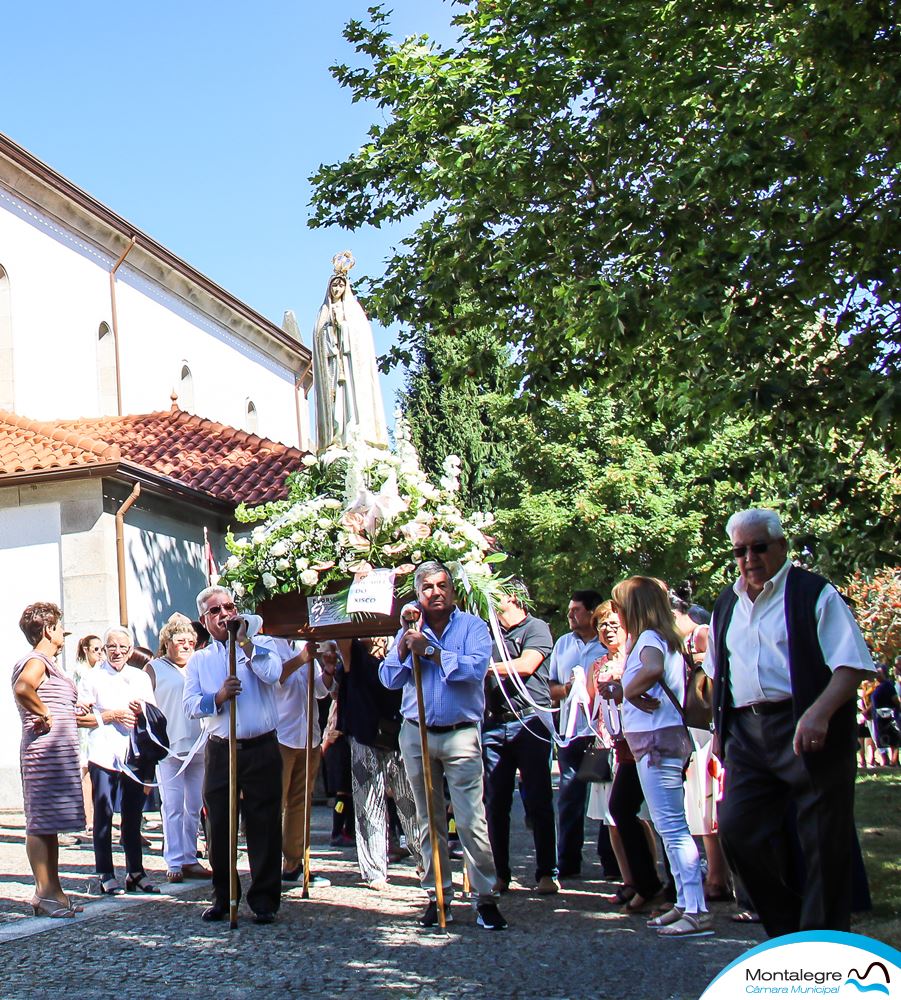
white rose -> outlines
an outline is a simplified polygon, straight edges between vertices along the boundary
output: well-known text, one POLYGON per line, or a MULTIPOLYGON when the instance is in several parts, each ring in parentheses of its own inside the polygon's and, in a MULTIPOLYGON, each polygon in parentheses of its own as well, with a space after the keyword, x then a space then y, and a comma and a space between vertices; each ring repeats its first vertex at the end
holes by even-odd
POLYGON ((284 558, 277 561, 276 566, 279 570, 285 571, 289 570, 291 565, 289 559, 284 558))
POLYGON ((310 468, 316 465, 318 461, 315 455, 309 454, 305 454, 302 459, 302 463, 305 467, 310 468))
POLYGON ((308 559, 304 558, 298 558, 295 562, 295 566, 298 571, 303 571, 307 569, 309 565, 308 559))
POLYGON ((263 526, 259 526, 253 529, 251 537, 253 544, 258 545, 262 544, 265 540, 266 536, 266 528, 263 526))
POLYGON ((341 501, 335 498, 327 498, 329 497, 321 499, 321 507, 328 509, 340 509, 343 505, 341 501))
POLYGON ((288 546, 284 540, 279 540, 271 547, 270 552, 272 556, 277 558, 285 556, 288 552, 288 546))
POLYGON ((307 569, 301 573, 299 578, 302 585, 309 587, 313 587, 318 583, 319 575, 315 570, 307 569))
POLYGON ((225 566, 227 570, 232 571, 238 568, 240 564, 240 558, 236 555, 231 555, 226 562, 225 566))
POLYGON ((231 584, 231 588, 235 596, 239 598, 244 596, 246 589, 244 585, 240 581, 236 581, 231 584))
POLYGON ((278 582, 275 576, 269 573, 262 573, 262 582, 264 587, 268 590, 273 590, 278 586, 278 582))
POLYGON ((236 548, 243 549, 249 547, 249 543, 247 538, 242 537, 235 540, 234 544, 236 548))
POLYGON ((316 523, 318 528, 325 530, 329 529, 333 523, 327 518, 319 518, 316 523))

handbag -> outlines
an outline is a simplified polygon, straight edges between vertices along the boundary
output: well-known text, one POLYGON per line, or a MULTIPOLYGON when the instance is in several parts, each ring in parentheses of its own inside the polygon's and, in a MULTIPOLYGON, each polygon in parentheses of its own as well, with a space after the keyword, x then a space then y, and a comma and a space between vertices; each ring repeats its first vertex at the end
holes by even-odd
POLYGON ((399 737, 401 726, 401 720, 397 718, 390 718, 386 716, 379 716, 377 720, 377 728, 371 744, 376 749, 388 752, 394 752, 399 751, 399 737))
POLYGON ((597 743, 587 749, 583 757, 576 775, 578 780, 588 783, 603 783, 610 782, 613 777, 610 761, 609 749, 597 743))
POLYGON ((683 658, 685 670, 685 696, 681 705, 672 691, 662 678, 659 682, 677 710, 686 727, 710 731, 713 719, 713 681, 704 671, 702 667, 694 664, 684 653, 683 658))

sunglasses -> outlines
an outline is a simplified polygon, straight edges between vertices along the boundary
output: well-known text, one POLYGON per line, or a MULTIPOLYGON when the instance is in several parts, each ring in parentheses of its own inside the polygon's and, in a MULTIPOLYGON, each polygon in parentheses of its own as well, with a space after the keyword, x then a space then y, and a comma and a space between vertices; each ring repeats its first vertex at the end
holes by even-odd
POLYGON ((228 602, 220 605, 215 605, 207 609, 204 613, 204 615, 217 615, 222 612, 231 613, 236 611, 236 604, 232 602, 228 602))
POLYGON ((759 555, 765 553, 773 542, 769 541, 763 542, 752 543, 748 545, 743 545, 733 546, 732 553, 735 559, 739 559, 744 558, 748 551, 759 555))

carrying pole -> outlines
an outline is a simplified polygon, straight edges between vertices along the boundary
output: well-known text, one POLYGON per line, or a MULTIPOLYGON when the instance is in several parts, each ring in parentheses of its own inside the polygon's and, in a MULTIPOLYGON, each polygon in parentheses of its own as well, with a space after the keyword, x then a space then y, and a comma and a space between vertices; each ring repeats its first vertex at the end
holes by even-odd
POLYGON ((305 809, 304 824, 305 828, 303 866, 303 880, 302 899, 309 899, 310 869, 311 809, 311 770, 314 711, 316 707, 314 690, 315 684, 315 658, 311 655, 308 665, 307 729, 305 755, 306 762, 304 795, 305 809))
POLYGON ((446 932, 446 924, 444 903, 443 882, 433 795, 431 764, 429 753, 420 659, 416 652, 412 652, 413 676, 416 690, 423 772, 427 804, 429 832, 432 856, 432 868, 434 876, 439 929, 442 933, 446 932))
MULTIPOLYGON (((237 867, 238 827, 238 790, 237 767, 236 710, 236 698, 232 697, 229 701, 229 734, 228 741, 229 763, 229 924, 231 930, 237 929, 238 898, 239 886, 237 867)), ((228 648, 228 672, 230 677, 235 677, 237 664, 236 649, 236 641, 237 633, 243 623, 239 617, 226 622, 229 637, 228 648)))

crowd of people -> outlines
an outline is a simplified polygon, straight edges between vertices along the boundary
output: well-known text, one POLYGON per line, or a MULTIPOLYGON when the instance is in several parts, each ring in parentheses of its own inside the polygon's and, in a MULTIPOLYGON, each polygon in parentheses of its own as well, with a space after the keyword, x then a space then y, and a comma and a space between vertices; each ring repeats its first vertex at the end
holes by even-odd
MULTIPOLYGON (((597 850, 606 880, 619 885, 611 901, 669 940, 713 934, 708 903, 740 897, 740 919, 759 919, 769 935, 849 927, 856 838, 852 815, 856 751, 864 729, 888 764, 898 760, 898 692, 886 667, 878 673, 847 603, 826 580, 793 564, 779 517, 757 508, 735 514, 726 526, 739 576, 708 613, 692 602, 690 592, 642 575, 620 581, 607 598, 593 589, 575 589, 566 612, 569 630, 554 641, 548 625, 531 614, 526 582, 514 580, 489 623, 459 608, 450 571, 439 563, 422 563, 415 572, 415 597, 395 638, 297 645, 265 635, 260 618, 240 613, 229 590, 211 585, 197 596, 197 620, 176 612, 162 627, 156 656, 135 650, 128 630, 119 625, 80 640, 74 677, 57 664, 65 640, 61 610, 48 602, 26 607, 20 625, 33 650, 14 667, 13 687, 23 724, 21 756, 28 855, 35 879, 34 913, 60 918, 80 911, 63 892, 58 875, 58 835, 91 829, 95 861, 94 893, 159 893, 143 868, 141 818, 149 789, 159 786, 167 881, 210 880, 212 900, 202 919, 218 921, 229 915, 229 702, 236 703, 238 789, 250 874, 247 903, 257 924, 275 921, 284 886, 303 880, 313 788, 324 755, 335 800, 334 843, 355 843, 363 884, 377 893, 388 885, 389 862, 409 853, 428 898, 419 922, 426 927, 452 920, 452 855, 461 855, 478 925, 493 931, 507 926, 498 904, 514 881, 509 833, 517 787, 535 846, 534 892, 554 896, 564 881, 582 878, 586 816, 600 821, 597 850), (711 726, 686 722, 687 686, 700 667, 711 678, 711 726), (112 843, 114 815, 118 814, 125 859, 124 885, 115 874, 112 843), (228 625, 237 618, 235 677, 228 672, 228 625), (554 755, 560 771, 555 803, 552 780, 554 755), (209 869, 197 849, 204 831, 209 869), (421 691, 415 682, 414 657, 420 665, 421 691)), ((307 884, 329 885, 325 875, 306 872, 307 884)))

